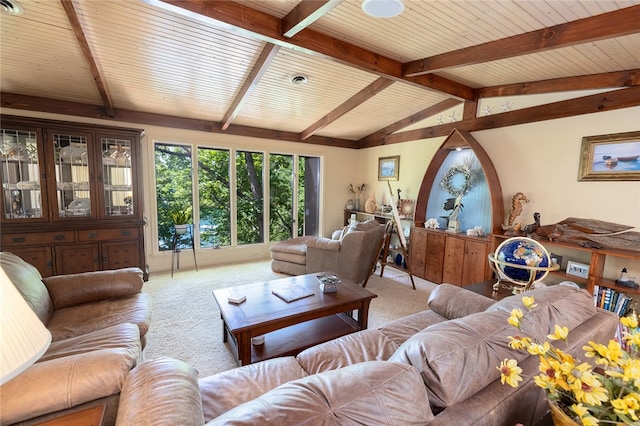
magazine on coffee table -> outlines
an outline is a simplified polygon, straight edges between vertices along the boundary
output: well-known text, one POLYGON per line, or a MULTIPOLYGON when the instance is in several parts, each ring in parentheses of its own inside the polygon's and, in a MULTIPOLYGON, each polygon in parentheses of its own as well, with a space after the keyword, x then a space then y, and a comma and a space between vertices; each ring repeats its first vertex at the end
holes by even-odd
POLYGON ((295 285, 283 287, 276 289, 272 290, 272 293, 288 303, 297 300, 314 295, 314 291, 303 286, 295 285))

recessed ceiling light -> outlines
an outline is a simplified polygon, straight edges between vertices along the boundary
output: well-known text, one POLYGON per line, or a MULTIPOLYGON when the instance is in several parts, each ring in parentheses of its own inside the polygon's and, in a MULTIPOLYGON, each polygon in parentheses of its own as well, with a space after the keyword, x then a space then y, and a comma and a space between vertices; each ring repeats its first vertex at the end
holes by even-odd
POLYGON ((403 12, 405 7, 402 0, 365 0, 362 4, 362 8, 364 12, 373 17, 380 18, 389 18, 397 16, 403 12))
POLYGON ((9 14, 14 15, 19 15, 23 14, 23 8, 17 1, 13 0, 0 0, 0 12, 9 14))

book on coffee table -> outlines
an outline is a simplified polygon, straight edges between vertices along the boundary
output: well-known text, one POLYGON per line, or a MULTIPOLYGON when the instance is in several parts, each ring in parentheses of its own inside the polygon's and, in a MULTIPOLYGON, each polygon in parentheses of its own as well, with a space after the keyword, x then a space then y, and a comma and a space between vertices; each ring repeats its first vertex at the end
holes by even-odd
POLYGON ((314 295, 314 291, 307 288, 303 286, 296 285, 292 285, 272 290, 272 293, 283 300, 289 303, 290 302, 314 295))

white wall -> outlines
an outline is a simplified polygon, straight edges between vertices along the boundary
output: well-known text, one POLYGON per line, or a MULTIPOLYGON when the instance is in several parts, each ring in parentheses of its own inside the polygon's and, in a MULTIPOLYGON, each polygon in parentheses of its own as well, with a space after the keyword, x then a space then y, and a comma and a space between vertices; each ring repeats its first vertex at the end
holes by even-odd
MULTIPOLYGON (((555 223, 568 217, 597 219, 636 227, 640 227, 640 181, 594 181, 578 182, 578 174, 582 137, 640 130, 640 107, 626 109, 482 131, 471 133, 491 158, 499 176, 505 203, 505 214, 509 213, 511 197, 517 192, 524 192, 530 200, 519 219, 522 223, 532 223, 532 212, 540 212, 542 225, 555 223)), ((415 198, 425 170, 433 153, 445 138, 435 138, 415 142, 372 148, 366 152, 369 169, 363 180, 373 182, 377 181, 377 156, 400 155, 400 180, 391 184, 400 187, 404 198, 415 198)), ((612 278, 625 265, 630 271, 630 275, 640 278, 640 263, 620 259, 607 262, 606 274, 612 278)), ((588 264, 588 258, 576 259, 588 264)))

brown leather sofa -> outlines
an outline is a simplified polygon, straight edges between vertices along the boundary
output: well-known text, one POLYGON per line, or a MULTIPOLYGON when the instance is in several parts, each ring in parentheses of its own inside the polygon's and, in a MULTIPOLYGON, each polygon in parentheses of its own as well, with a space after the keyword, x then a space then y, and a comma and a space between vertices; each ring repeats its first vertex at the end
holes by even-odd
POLYGON ((274 272, 283 273, 291 275, 300 275, 325 271, 332 271, 338 275, 357 284, 362 285, 373 271, 374 261, 378 256, 384 234, 385 226, 374 220, 369 220, 344 227, 344 229, 335 232, 331 238, 303 236, 286 240, 274 244, 270 247, 272 259, 271 267, 274 272))
POLYGON ((15 286, 52 335, 52 342, 43 356, 28 369, 0 387, 0 424, 34 424, 66 415, 98 405, 105 405, 103 425, 114 424, 120 392, 126 376, 142 359, 145 337, 150 324, 151 302, 150 296, 141 292, 143 282, 141 269, 135 268, 48 277, 43 279, 36 268, 12 253, 0 251, 0 265, 15 286))
MULTIPOLYGON (((241 367, 199 379, 196 371, 181 361, 165 358, 148 361, 135 368, 127 378, 122 393, 116 425, 291 425, 295 424, 332 425, 354 424, 425 425, 532 425, 544 412, 545 401, 541 390, 535 386, 532 378, 538 371, 538 358, 508 348, 508 337, 515 331, 506 321, 514 307, 523 308, 520 296, 513 296, 498 302, 458 287, 442 283, 431 294, 427 303, 430 309, 392 322, 377 329, 364 330, 308 349, 293 357, 283 357, 241 367), (501 384, 497 367, 503 358, 518 358, 523 369, 524 381, 516 389, 501 384)), ((535 290, 528 293, 536 298, 537 308, 528 314, 524 308, 525 334, 542 337, 553 331, 555 323, 564 325, 571 329, 566 350, 579 355, 586 341, 605 342, 612 338, 619 320, 611 313, 595 308, 589 293, 566 286, 554 286, 535 290)))

